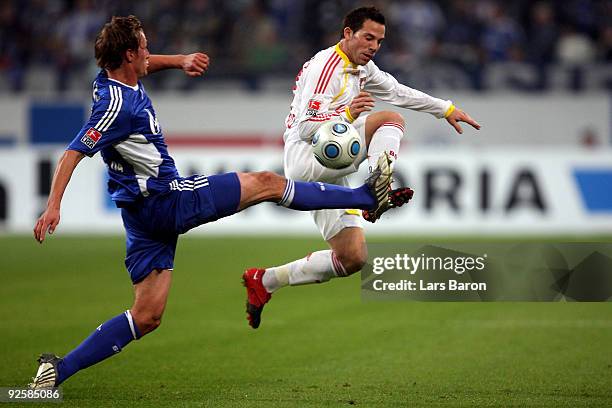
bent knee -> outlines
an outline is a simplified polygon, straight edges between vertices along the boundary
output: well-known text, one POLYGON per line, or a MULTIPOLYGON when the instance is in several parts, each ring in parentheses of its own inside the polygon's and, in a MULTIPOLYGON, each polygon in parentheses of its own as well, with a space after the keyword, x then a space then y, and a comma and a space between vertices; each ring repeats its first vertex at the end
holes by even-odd
POLYGON ((365 265, 367 261, 367 251, 352 251, 350 252, 340 253, 336 254, 338 259, 346 271, 347 275, 351 275, 355 273, 360 271, 365 265))
POLYGON ((155 330, 161 325, 162 318, 161 314, 147 313, 148 312, 140 313, 135 314, 132 310, 132 315, 135 322, 142 336, 155 330))
POLYGON ((383 123, 391 122, 402 126, 402 127, 405 126, 405 121, 402 115, 396 112, 392 111, 383 111, 381 113, 383 123))
POLYGON ((240 173, 238 175, 241 185, 241 196, 239 210, 246 208, 264 201, 272 201, 277 202, 282 198, 286 184, 285 178, 271 171, 240 173))
POLYGON ((261 172, 251 173, 255 180, 258 190, 258 198, 262 201, 275 201, 281 199, 285 188, 286 180, 285 178, 271 171, 263 171, 261 172))

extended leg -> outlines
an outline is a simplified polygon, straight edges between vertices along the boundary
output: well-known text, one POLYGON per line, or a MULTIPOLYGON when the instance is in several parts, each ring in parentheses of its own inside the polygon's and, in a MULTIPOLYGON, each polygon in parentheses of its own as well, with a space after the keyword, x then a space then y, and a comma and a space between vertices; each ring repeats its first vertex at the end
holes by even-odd
POLYGON ((366 210, 373 210, 378 214, 384 213, 388 208, 388 193, 392 179, 391 161, 388 155, 384 153, 378 161, 377 167, 366 180, 366 184, 354 189, 343 186, 319 182, 304 182, 289 180, 271 172, 247 173, 237 173, 240 185, 240 199, 237 211, 265 201, 272 201, 289 208, 304 211, 324 209, 356 208, 366 210))
MULTIPOLYGON (((307 211, 315 209, 350 208, 371 209, 377 206, 377 199, 367 184, 354 189, 320 182, 304 182, 288 180, 281 176, 271 172, 260 172, 256 173, 239 173, 241 193, 239 210, 266 201, 271 201, 295 210, 307 211)), ((379 184, 390 185, 390 174, 386 174, 377 180, 379 184)))

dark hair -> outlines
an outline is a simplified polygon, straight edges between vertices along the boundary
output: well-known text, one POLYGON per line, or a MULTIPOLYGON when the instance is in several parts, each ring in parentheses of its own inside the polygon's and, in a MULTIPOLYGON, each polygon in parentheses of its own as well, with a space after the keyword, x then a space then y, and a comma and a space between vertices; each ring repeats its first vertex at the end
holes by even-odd
POLYGON ((131 15, 127 17, 120 17, 114 16, 109 23, 105 24, 96 38, 95 45, 95 57, 98 66, 105 69, 113 70, 119 68, 123 61, 126 50, 135 50, 139 49, 140 33, 143 30, 141 22, 135 16, 131 15))
POLYGON ((343 25, 341 35, 342 38, 343 34, 344 28, 348 27, 354 32, 355 32, 362 28, 365 21, 369 19, 380 24, 385 25, 385 18, 383 14, 375 7, 371 6, 372 7, 363 7, 357 8, 349 12, 345 17, 343 21, 343 25))

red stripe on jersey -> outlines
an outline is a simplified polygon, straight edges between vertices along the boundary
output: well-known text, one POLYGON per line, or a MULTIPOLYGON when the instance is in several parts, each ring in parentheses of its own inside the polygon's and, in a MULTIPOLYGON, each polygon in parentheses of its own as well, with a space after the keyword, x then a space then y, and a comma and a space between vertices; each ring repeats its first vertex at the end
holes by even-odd
POLYGON ((339 114, 345 113, 344 112, 346 105, 344 105, 339 107, 334 111, 339 114))
POLYGON ((340 61, 341 59, 335 52, 327 62, 324 68, 317 84, 317 89, 316 87, 314 94, 318 94, 322 93, 325 89, 333 71, 340 61))
POLYGON ((318 93, 323 93, 327 87, 333 75, 333 73, 340 62, 341 58, 338 56, 337 58, 327 71, 327 76, 323 83, 321 88, 318 93))
POLYGON ((326 62, 322 71, 319 77, 315 90, 314 94, 317 94, 322 82, 326 72, 329 66, 333 61, 336 55, 337 54, 333 53, 326 62))
POLYGON ((312 117, 307 120, 309 121, 316 122, 320 122, 329 120, 334 117, 338 117, 340 115, 334 114, 325 114, 321 115, 317 115, 312 117))

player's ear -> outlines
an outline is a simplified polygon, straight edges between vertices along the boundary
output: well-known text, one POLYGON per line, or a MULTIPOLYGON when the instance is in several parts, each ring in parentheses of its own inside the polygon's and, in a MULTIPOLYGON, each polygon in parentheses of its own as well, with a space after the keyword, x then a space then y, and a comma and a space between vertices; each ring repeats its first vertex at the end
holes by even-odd
POLYGON ((349 27, 345 27, 343 31, 343 36, 346 40, 350 39, 353 34, 353 30, 349 27))
POLYGON ((136 56, 136 52, 133 50, 128 49, 125 53, 125 60, 129 63, 133 62, 135 60, 136 56))

